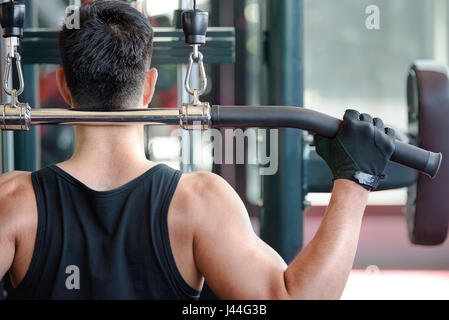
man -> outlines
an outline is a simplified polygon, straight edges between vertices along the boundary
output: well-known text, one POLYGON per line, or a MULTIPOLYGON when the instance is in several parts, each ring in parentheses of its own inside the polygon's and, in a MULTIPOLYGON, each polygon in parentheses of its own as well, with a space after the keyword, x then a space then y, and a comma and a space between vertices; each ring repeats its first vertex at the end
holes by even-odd
MULTIPOLYGON (((42 299, 198 299, 205 278, 215 294, 224 299, 338 299, 342 293, 354 260, 362 218, 370 190, 375 189, 394 150, 394 131, 385 128, 381 120, 349 110, 337 137, 333 139, 316 137, 317 150, 330 166, 335 177, 332 198, 322 223, 314 238, 288 267, 275 251, 257 237, 253 231, 244 205, 232 188, 218 176, 208 173, 181 173, 166 166, 149 162, 145 157, 142 125, 111 126, 79 125, 75 127, 76 151, 69 160, 35 172, 12 172, 0 176, 0 278, 8 273, 13 289, 10 293, 13 298, 42 299)), ((97 1, 80 8, 81 28, 77 30, 62 29, 60 36, 60 47, 63 64, 57 75, 60 92, 69 105, 79 110, 100 110, 146 108, 152 99, 158 72, 150 67, 153 32, 146 18, 130 6, 114 1, 97 1)))

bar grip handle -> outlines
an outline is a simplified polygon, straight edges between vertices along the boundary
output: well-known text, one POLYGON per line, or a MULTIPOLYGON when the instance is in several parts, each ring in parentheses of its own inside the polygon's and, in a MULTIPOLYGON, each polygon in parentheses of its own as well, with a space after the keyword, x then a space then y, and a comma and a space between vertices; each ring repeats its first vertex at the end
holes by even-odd
MULTIPOLYGON (((211 113, 211 127, 217 128, 222 127, 252 127, 275 128, 295 128, 305 130, 327 137, 334 137, 337 133, 340 127, 342 121, 331 116, 305 108, 281 106, 213 106, 211 113)), ((431 152, 409 144, 396 140, 396 146, 395 151, 390 160, 406 166, 428 175, 433 178, 437 175, 442 161, 442 154, 431 152)))

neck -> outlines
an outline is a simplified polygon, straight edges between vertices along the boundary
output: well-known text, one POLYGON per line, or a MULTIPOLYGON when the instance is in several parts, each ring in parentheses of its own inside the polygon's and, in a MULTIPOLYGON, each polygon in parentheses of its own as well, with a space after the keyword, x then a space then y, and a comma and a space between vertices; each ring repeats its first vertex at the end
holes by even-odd
POLYGON ((75 153, 68 161, 58 164, 61 168, 91 188, 100 191, 111 190, 123 185, 145 172, 155 165, 146 159, 144 148, 144 134, 143 125, 115 126, 80 126, 75 126, 76 148, 75 153))
POLYGON ((75 153, 69 161, 99 168, 109 168, 114 170, 119 168, 132 166, 141 163, 147 162, 144 146, 144 131, 142 125, 128 125, 124 126, 75 126, 76 148, 75 153))

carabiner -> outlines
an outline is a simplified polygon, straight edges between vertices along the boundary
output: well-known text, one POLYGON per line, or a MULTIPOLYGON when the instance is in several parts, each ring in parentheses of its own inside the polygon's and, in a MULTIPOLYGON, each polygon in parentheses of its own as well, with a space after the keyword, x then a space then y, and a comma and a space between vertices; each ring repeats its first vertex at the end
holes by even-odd
POLYGON ((10 82, 10 77, 12 66, 12 59, 11 55, 8 55, 7 60, 5 72, 3 80, 3 89, 7 95, 11 96, 11 105, 17 107, 17 97, 23 93, 24 89, 24 80, 21 65, 21 58, 20 54, 16 50, 15 55, 17 72, 19 80, 19 88, 17 91, 12 85, 10 90, 9 86, 10 82))
POLYGON ((198 98, 206 92, 208 83, 205 68, 203 62, 203 56, 201 52, 195 50, 195 51, 191 53, 189 59, 189 63, 186 75, 185 83, 185 87, 187 92, 194 97, 194 104, 199 102, 198 98), (192 75, 192 70, 194 63, 197 63, 199 67, 201 83, 201 87, 197 89, 192 89, 190 83, 192 75), (194 61, 194 58, 197 58, 197 62, 194 61), (197 54, 197 57, 194 56, 197 54))

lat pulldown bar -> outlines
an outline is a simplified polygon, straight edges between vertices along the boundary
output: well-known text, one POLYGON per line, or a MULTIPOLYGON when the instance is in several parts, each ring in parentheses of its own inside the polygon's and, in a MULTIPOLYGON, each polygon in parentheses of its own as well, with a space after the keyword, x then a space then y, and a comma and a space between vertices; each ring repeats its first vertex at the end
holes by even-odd
MULTIPOLYGON (((239 128, 257 127, 264 128, 295 128, 304 130, 327 137, 332 137, 337 134, 341 120, 309 109, 283 106, 214 106, 210 107, 206 102, 201 105, 185 105, 179 109, 143 109, 137 110, 104 112, 82 111, 70 109, 32 109, 26 104, 20 104, 18 108, 7 105, 0 105, 0 130, 28 130, 30 126, 39 125, 110 124, 136 123, 150 125, 179 125, 185 129, 202 129, 226 127, 239 128)), ((400 141, 396 141, 396 149, 391 160, 422 172, 434 178, 438 172, 442 159, 442 154, 427 151, 400 141)))

